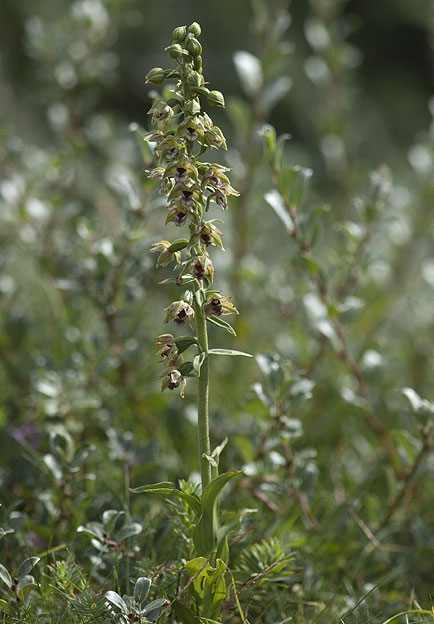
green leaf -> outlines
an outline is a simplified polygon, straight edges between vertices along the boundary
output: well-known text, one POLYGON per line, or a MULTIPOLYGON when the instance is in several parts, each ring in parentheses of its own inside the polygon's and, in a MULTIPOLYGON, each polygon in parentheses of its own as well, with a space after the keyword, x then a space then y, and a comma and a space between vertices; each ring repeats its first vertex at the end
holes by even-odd
POLYGON ((161 598, 151 602, 147 605, 141 611, 141 615, 145 616, 149 622, 153 622, 157 619, 160 614, 162 607, 168 604, 168 600, 161 598))
POLYGON ((267 87, 263 92, 261 100, 262 107, 266 110, 269 111, 288 93, 292 86, 293 82, 288 76, 280 76, 271 83, 267 87))
POLYGON ((123 541, 129 538, 141 533, 144 527, 140 523, 134 522, 129 522, 120 529, 117 533, 117 541, 123 541))
POLYGON ((273 189, 265 193, 264 197, 266 201, 272 208, 280 219, 288 231, 291 232, 293 228, 293 224, 289 214, 284 204, 284 202, 280 194, 277 190, 273 189))
POLYGON ((10 608, 6 600, 0 599, 0 609, 3 609, 5 612, 10 613, 10 608))
POLYGON ((125 614, 128 614, 128 608, 126 604, 119 594, 113 591, 108 591, 105 595, 106 600, 115 606, 119 609, 125 614))
POLYGON ((20 591, 25 587, 31 585, 35 585, 35 580, 33 576, 29 575, 25 575, 25 576, 21 578, 19 582, 17 587, 18 591, 20 591))
POLYGON ((269 124, 264 124, 261 129, 259 133, 263 138, 264 143, 269 160, 273 157, 276 147, 276 132, 273 126, 269 124))
POLYGON ((202 512, 199 520, 193 531, 193 540, 198 554, 206 557, 213 551, 216 546, 217 518, 217 497, 224 486, 230 479, 242 473, 239 471, 231 471, 220 475, 209 483, 205 488, 201 497, 201 506, 202 512))
POLYGON ((244 352, 230 349, 216 348, 217 349, 212 349, 207 352, 210 354, 215 355, 236 356, 253 357, 252 355, 244 352))
POLYGON ((176 346, 178 350, 179 353, 182 353, 190 347, 190 346, 199 344, 196 338, 191 336, 182 336, 175 339, 176 346))
POLYGON ((234 53, 233 58, 235 66, 242 88, 247 95, 251 96, 257 93, 263 82, 261 63, 259 59, 251 53, 244 51, 238 51, 234 53))
POLYGON ((174 484, 170 482, 162 482, 159 483, 141 486, 129 489, 133 493, 148 493, 168 495, 173 495, 186 503, 197 516, 200 516, 202 510, 200 502, 198 498, 190 494, 188 494, 180 490, 176 489, 174 484))
POLYGON ((77 528, 77 533, 84 533, 92 537, 93 537, 102 542, 104 541, 104 529, 101 523, 95 522, 90 522, 84 526, 82 525, 77 528))
POLYGON ((230 333, 231 335, 236 336, 236 332, 235 331, 230 324, 225 321, 219 317, 215 315, 212 316, 207 318, 208 321, 213 324, 224 329, 230 333))
POLYGON ((45 464, 52 474, 56 480, 62 480, 62 470, 58 462, 54 456, 50 454, 45 454, 42 459, 45 464))
POLYGON ((168 249, 168 252, 173 253, 177 252, 187 247, 189 241, 186 239, 176 239, 170 246, 168 249))
POLYGON ((201 352, 201 353, 196 354, 193 359, 193 368, 199 377, 201 367, 204 361, 206 356, 205 352, 201 352))
POLYGON ((408 400, 414 413, 418 413, 425 412, 434 414, 434 404, 425 399, 422 399, 416 392, 413 388, 407 387, 402 389, 402 393, 408 400))
POLYGON ((215 568, 208 563, 205 557, 197 557, 186 564, 186 569, 192 578, 196 576, 190 588, 190 591, 197 610, 203 618, 213 619, 219 617, 222 603, 226 596, 226 584, 224 579, 224 575, 226 571, 226 564, 221 559, 217 559, 215 568))
POLYGON ((147 598, 152 584, 150 579, 146 577, 141 577, 136 580, 134 591, 134 599, 141 610, 145 606, 144 604, 147 598))
POLYGON ((40 560, 40 557, 33 556, 35 557, 26 558, 23 562, 19 567, 17 573, 16 572, 16 577, 20 579, 27 575, 32 569, 40 560))
POLYGON ((188 377, 197 376, 197 374, 194 368, 193 362, 189 361, 186 361, 181 364, 178 368, 179 372, 185 377, 188 377))
POLYGON ((201 624, 200 619, 195 615, 193 613, 190 608, 183 603, 176 601, 173 606, 175 612, 176 618, 180 623, 185 624, 201 624))
POLYGON ((296 166, 294 167, 287 167, 280 172, 278 180, 278 187, 279 191, 283 197, 288 198, 289 204, 292 206, 297 207, 303 198, 306 190, 307 184, 313 174, 311 169, 296 166))
POLYGON ((0 578, 8 587, 10 589, 12 584, 12 580, 10 575, 6 567, 1 564, 0 565, 0 578))
POLYGON ((102 521, 108 532, 112 532, 114 529, 119 519, 125 515, 124 511, 110 509, 104 511, 102 517, 102 521))

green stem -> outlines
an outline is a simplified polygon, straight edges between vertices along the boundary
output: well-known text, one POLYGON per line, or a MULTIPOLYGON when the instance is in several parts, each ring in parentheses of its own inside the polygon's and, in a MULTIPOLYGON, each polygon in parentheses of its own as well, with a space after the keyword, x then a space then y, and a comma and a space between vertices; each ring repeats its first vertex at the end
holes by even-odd
POLYGON ((201 350, 206 355, 201 367, 198 385, 198 438, 199 460, 201 476, 202 492, 211 479, 211 468, 209 462, 203 455, 205 454, 209 456, 211 452, 210 447, 209 424, 209 372, 208 349, 208 339, 206 319, 202 304, 199 304, 195 297, 194 306, 197 331, 197 336, 201 350))

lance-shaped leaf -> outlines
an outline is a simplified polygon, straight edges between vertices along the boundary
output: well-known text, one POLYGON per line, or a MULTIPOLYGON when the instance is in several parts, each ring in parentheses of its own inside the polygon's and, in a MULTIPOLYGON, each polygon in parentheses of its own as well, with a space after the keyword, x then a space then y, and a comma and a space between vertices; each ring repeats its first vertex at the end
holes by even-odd
POLYGON ((229 332, 231 335, 236 336, 236 332, 235 331, 230 324, 225 321, 217 316, 213 315, 207 318, 209 322, 222 328, 229 332))
POLYGON ((221 559, 217 559, 215 567, 212 567, 207 561, 205 557, 198 557, 186 563, 186 568, 191 577, 196 577, 192 584, 190 591, 197 609, 204 618, 208 618, 213 621, 220 615, 221 605, 226 596, 226 584, 224 579, 224 575, 226 571, 226 565, 221 559))
POLYGON ((174 253, 179 251, 187 247, 189 241, 186 239, 176 239, 176 240, 172 242, 172 243, 168 249, 169 252, 174 253))
POLYGON ((286 228, 287 230, 291 232, 293 228, 292 220, 286 209, 284 202, 280 194, 277 190, 274 189, 267 192, 264 196, 265 199, 275 212, 286 228))
POLYGON ((168 600, 161 598, 147 604, 141 611, 141 615, 145 616, 148 619, 146 620, 154 622, 160 614, 161 610, 164 606, 168 604, 168 600))
POLYGON ((220 348, 216 348, 208 351, 209 354, 215 355, 232 356, 236 356, 253 357, 252 355, 245 352, 240 351, 236 350, 220 348))
POLYGON ((241 471, 231 471, 220 475, 209 483, 205 488, 202 494, 201 501, 202 513, 198 522, 193 531, 193 540, 198 554, 205 557, 209 555, 216 547, 217 519, 217 498, 224 485, 231 479, 241 473, 241 471))
POLYGON ((0 564, 0 579, 10 588, 12 584, 12 580, 9 572, 4 565, 0 564))
POLYGON ((174 496, 186 503, 196 515, 200 516, 201 512, 201 505, 199 499, 193 495, 189 494, 177 489, 172 482, 161 482, 155 484, 145 485, 130 489, 131 493, 145 493, 160 494, 174 496))

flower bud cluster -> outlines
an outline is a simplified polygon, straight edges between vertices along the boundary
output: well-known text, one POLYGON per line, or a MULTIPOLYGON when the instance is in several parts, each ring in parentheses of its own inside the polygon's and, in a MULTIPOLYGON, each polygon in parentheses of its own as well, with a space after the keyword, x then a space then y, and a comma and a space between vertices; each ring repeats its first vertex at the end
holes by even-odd
MULTIPOLYGON (((189 26, 180 26, 173 30, 173 43, 165 49, 178 66, 174 69, 152 68, 146 76, 146 82, 160 85, 168 81, 161 96, 156 97, 149 111, 155 129, 146 135, 145 139, 153 144, 158 166, 148 172, 148 177, 160 181, 160 191, 167 199, 166 224, 171 223, 180 228, 188 228, 188 235, 171 243, 165 240, 155 243, 150 251, 158 253, 157 267, 166 267, 173 262, 175 268, 179 267, 176 284, 189 286, 182 299, 166 307, 166 321, 181 327, 187 321, 195 328, 193 300, 201 292, 201 313, 206 317, 218 316, 238 312, 227 297, 210 290, 214 277, 214 266, 208 251, 213 246, 223 249, 220 229, 213 223, 219 219, 206 220, 205 216, 213 202, 224 211, 228 208, 228 197, 238 195, 226 174, 229 169, 219 164, 201 161, 200 157, 209 149, 227 148, 223 133, 206 112, 202 111, 201 98, 205 99, 209 106, 224 107, 224 96, 218 91, 208 89, 202 71, 202 47, 198 39, 201 33, 200 25, 195 22, 189 26)), ((161 348, 158 355, 168 365, 161 376, 163 389, 179 388, 182 396, 185 384, 184 373, 194 375, 190 361, 181 365, 182 359, 172 335, 159 336, 157 343, 161 348)), ((200 343, 191 338, 189 346, 200 343)))

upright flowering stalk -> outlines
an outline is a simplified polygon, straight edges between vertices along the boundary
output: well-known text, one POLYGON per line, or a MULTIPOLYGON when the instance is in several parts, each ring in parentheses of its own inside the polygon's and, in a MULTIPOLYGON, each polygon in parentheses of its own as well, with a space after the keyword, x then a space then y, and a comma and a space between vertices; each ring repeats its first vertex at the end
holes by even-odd
POLYGON ((196 22, 187 27, 179 26, 173 32, 173 43, 165 49, 177 64, 175 69, 152 68, 145 81, 159 85, 167 81, 173 83, 164 88, 162 95, 156 96, 149 112, 155 129, 144 138, 155 145, 154 150, 159 165, 147 174, 152 178, 161 180, 160 191, 167 199, 167 211, 166 224, 172 223, 185 231, 184 237, 171 242, 164 240, 153 245, 150 251, 158 253, 157 267, 173 264, 178 276, 173 279, 180 288, 186 287, 179 299, 168 306, 165 322, 181 326, 189 323, 195 335, 176 337, 169 333, 158 337, 159 355, 166 367, 161 375, 163 389, 178 389, 183 397, 187 377, 198 376, 198 436, 202 489, 211 481, 209 423, 209 354, 242 355, 238 352, 220 349, 210 350, 208 346, 207 320, 234 333, 230 325, 220 318, 223 314, 238 313, 229 298, 212 289, 215 269, 209 253, 213 246, 223 249, 221 238, 222 233, 215 224, 220 219, 208 219, 208 213, 213 203, 225 211, 228 207, 228 196, 238 194, 231 186, 226 174, 230 169, 216 163, 205 162, 198 159, 209 149, 227 148, 225 139, 221 131, 201 108, 201 98, 205 99, 208 105, 224 107, 224 96, 218 91, 211 91, 207 88, 202 71, 201 45, 197 38, 202 31, 196 22), (191 361, 183 362, 182 353, 193 345, 197 350, 191 361))

